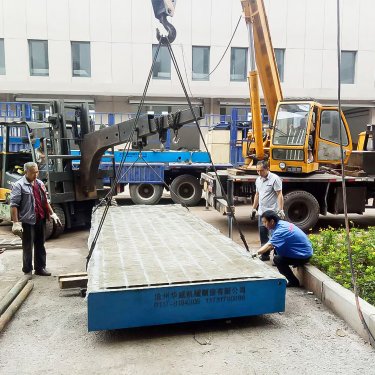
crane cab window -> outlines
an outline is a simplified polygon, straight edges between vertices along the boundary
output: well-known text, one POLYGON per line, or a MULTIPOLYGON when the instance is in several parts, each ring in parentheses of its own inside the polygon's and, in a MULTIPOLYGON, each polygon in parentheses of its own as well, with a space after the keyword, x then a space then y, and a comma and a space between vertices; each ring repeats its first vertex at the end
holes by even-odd
POLYGON ((342 141, 343 146, 348 146, 348 138, 345 127, 343 121, 339 121, 339 115, 337 110, 322 110, 321 115, 320 138, 333 143, 340 144, 340 135, 339 122, 341 123, 342 141))
POLYGON ((307 121, 310 110, 310 104, 281 104, 278 109, 274 130, 273 135, 273 144, 278 145, 304 145, 305 143, 307 128, 307 121))

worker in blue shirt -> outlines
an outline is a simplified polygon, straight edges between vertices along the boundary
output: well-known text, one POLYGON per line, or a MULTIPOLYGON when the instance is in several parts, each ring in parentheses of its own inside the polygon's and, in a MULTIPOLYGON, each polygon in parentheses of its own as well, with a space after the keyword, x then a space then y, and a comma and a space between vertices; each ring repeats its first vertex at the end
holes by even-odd
POLYGON ((299 281, 293 273, 289 265, 297 266, 301 266, 307 263, 313 254, 312 246, 308 238, 304 232, 293 224, 280 219, 276 212, 269 210, 262 213, 261 218, 263 224, 271 233, 271 239, 256 252, 260 255, 268 252, 274 249, 275 255, 273 260, 280 273, 288 279, 287 287, 299 287, 300 285, 299 281))

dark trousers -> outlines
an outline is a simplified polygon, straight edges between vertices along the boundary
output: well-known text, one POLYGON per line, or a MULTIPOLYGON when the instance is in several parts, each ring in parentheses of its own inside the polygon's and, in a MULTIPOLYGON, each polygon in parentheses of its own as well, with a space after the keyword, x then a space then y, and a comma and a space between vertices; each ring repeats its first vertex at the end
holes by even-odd
POLYGON ((34 225, 22 223, 23 232, 22 236, 23 258, 23 266, 22 271, 25 273, 31 272, 33 270, 32 257, 32 251, 34 246, 34 269, 38 271, 46 267, 46 252, 44 244, 45 240, 45 220, 40 220, 34 225))
MULTIPOLYGON (((259 215, 258 222, 258 228, 260 240, 261 246, 262 246, 268 242, 269 240, 269 232, 267 228, 262 224, 261 218, 259 215)), ((264 253, 265 255, 269 255, 271 251, 267 251, 269 252, 264 253)))
POLYGON ((291 270, 290 265, 295 266, 301 266, 305 264, 309 261, 310 258, 300 259, 285 257, 279 255, 275 255, 273 259, 274 262, 279 272, 286 277, 290 284, 295 285, 299 285, 299 281, 291 270))

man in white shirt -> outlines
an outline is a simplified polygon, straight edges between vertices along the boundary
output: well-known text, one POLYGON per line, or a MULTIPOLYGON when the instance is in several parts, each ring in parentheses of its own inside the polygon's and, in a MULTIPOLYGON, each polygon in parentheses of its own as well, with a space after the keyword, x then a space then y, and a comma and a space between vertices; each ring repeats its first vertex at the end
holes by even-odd
MULTIPOLYGON (((281 219, 286 218, 283 209, 282 181, 277 175, 269 171, 268 161, 259 161, 256 166, 259 176, 256 181, 256 193, 254 199, 252 212, 252 216, 255 216, 258 209, 258 224, 261 246, 265 245, 269 239, 269 230, 262 224, 261 217, 262 213, 269 210, 277 212, 281 219)), ((262 254, 260 258, 261 260, 265 261, 270 259, 270 251, 262 254)))

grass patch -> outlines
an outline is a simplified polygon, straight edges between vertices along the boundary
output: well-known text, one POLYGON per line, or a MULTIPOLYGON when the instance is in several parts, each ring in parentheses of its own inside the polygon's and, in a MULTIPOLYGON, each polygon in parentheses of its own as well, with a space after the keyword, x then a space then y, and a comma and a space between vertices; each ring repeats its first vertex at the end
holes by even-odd
MULTIPOLYGON (((345 228, 338 229, 328 228, 320 230, 319 234, 313 234, 309 235, 314 251, 311 263, 334 280, 346 288, 352 290, 351 274, 347 252, 345 228)), ((359 295, 370 304, 375 305, 375 227, 370 227, 366 229, 351 228, 352 256, 357 280, 359 295)))

